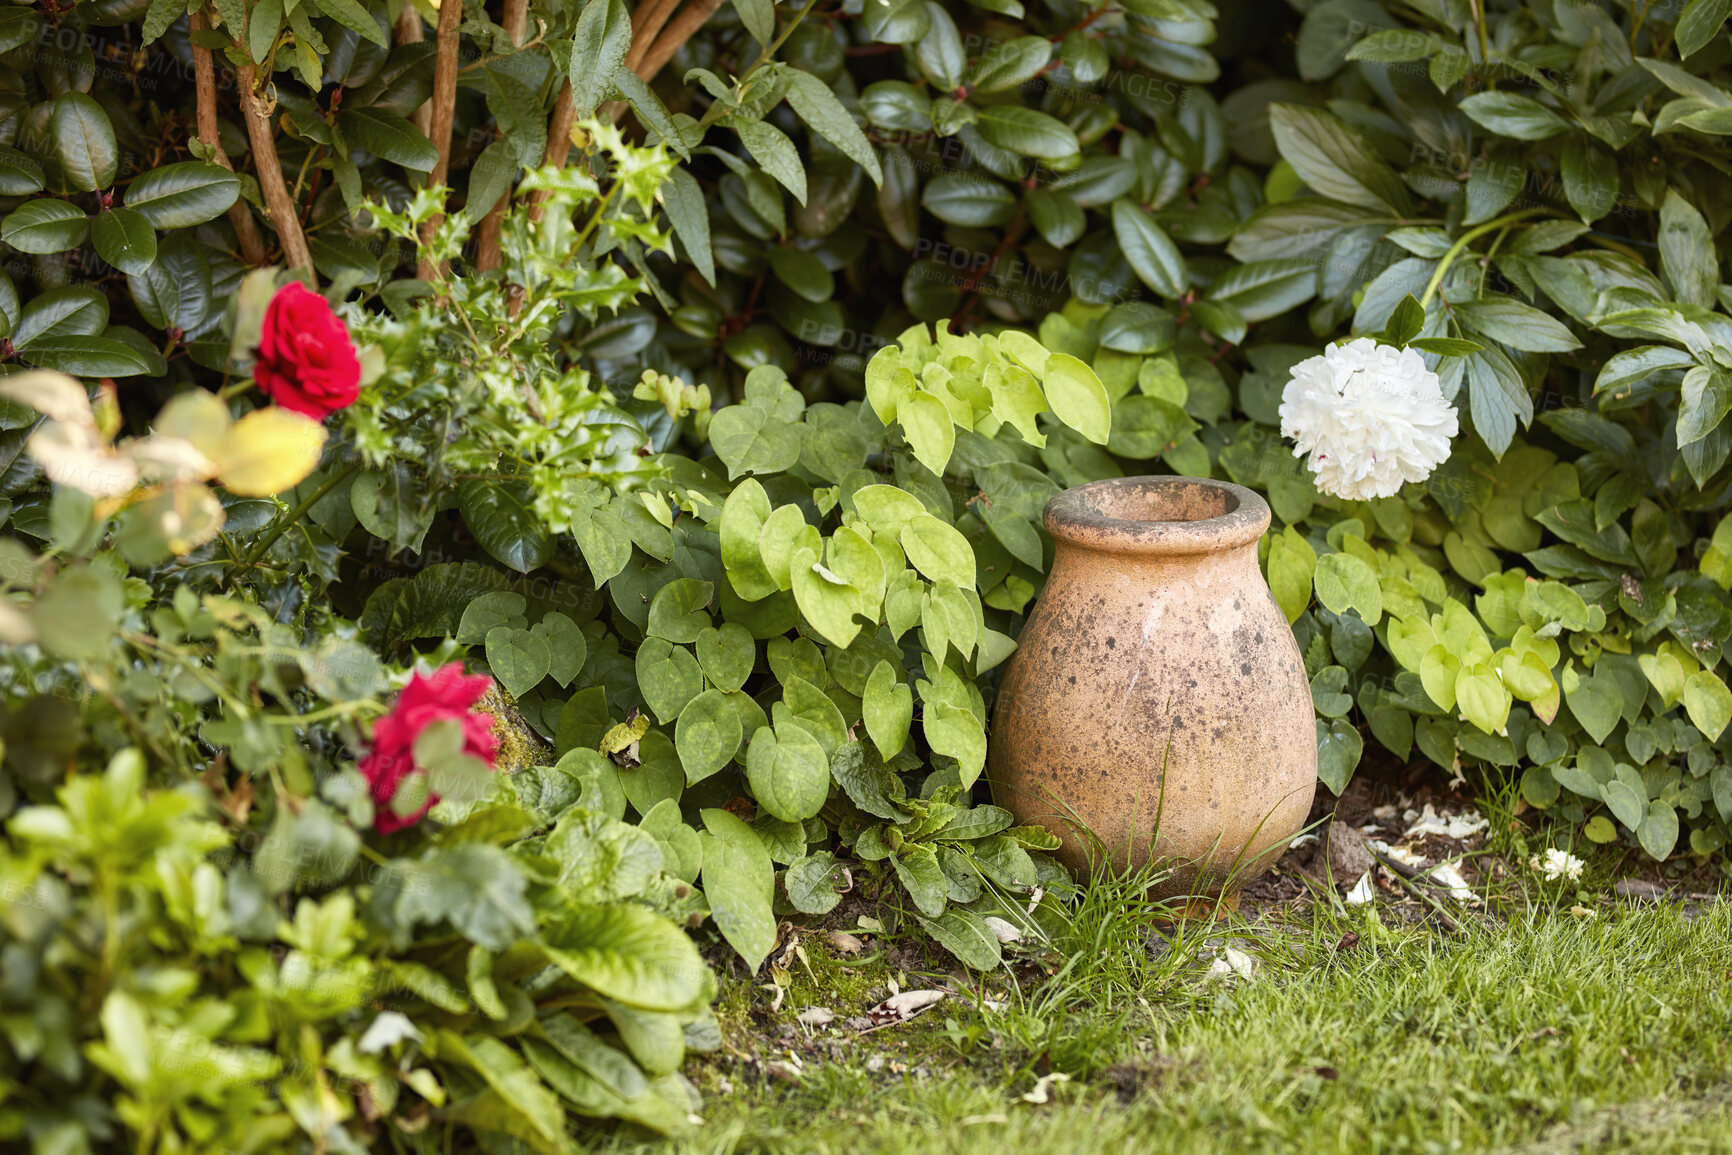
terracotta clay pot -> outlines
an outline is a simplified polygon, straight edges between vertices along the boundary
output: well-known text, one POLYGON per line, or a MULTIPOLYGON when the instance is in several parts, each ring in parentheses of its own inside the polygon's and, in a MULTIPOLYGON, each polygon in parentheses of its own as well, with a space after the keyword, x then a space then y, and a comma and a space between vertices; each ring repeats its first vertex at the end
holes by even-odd
POLYGON ((997 692, 988 766, 996 797, 1023 822, 1044 825, 1063 839, 1059 860, 1085 875, 1104 852, 1120 870, 1157 858, 1170 861, 1175 871, 1155 892, 1170 895, 1229 893, 1264 871, 1306 819, 1315 789, 1317 756, 1312 700, 1300 652, 1258 566, 1258 540, 1271 522, 1269 506, 1250 489, 1214 480, 1162 476, 1105 480, 1066 491, 1048 502, 1044 520, 1057 545, 1054 565, 997 692))

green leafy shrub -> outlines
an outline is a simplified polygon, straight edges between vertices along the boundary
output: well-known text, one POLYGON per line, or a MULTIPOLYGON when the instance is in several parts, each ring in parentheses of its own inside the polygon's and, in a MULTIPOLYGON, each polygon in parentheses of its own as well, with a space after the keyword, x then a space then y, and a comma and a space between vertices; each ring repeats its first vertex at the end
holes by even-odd
POLYGON ((700 6, 636 21, 620 1, 456 6, 148 2, 0 12, 0 368, 64 371, 98 383, 74 422, 46 415, 23 387, 0 406, 3 874, 0 1135, 46 1150, 446 1146, 455 1126, 486 1146, 567 1147, 565 1111, 676 1128, 691 1104, 675 1072, 685 1047, 711 1044, 708 977, 678 927, 711 927, 754 968, 789 914, 820 915, 863 886, 974 968, 1038 943, 1066 894, 1046 834, 977 799, 995 679, 1051 558, 1040 509, 1063 486, 1152 469, 1229 478, 1266 492, 1277 518, 1264 563, 1311 672, 1323 782, 1343 789, 1373 740, 1397 756, 1518 778, 1526 802, 1597 842, 1627 840, 1657 858, 1722 850, 1732 813, 1724 644, 1732 633, 1732 530, 1725 530, 1732 339, 1720 269, 1729 46, 1721 3, 1676 6, 1157 2, 700 6), (1288 372, 1333 338, 1371 335, 1422 350, 1463 417, 1452 459, 1395 497, 1357 503, 1322 494, 1279 435, 1288 372), (423 778, 386 804, 405 815, 438 793, 429 821, 383 836, 355 760, 411 667, 461 660, 497 681, 502 774, 482 776, 447 736, 415 751, 423 778), (325 288, 360 344, 361 399, 311 434, 248 387, 276 266, 325 288), (201 447, 172 465, 153 436, 201 447), (126 475, 92 494, 93 467, 126 475))

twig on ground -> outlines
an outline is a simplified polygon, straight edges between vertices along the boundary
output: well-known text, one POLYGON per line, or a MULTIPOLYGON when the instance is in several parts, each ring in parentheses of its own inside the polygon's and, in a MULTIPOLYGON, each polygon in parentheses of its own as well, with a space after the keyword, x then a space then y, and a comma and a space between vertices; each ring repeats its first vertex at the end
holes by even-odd
POLYGON ((1461 925, 1439 902, 1415 881, 1424 876, 1424 871, 1404 864, 1368 846, 1368 850, 1376 860, 1392 872, 1403 887, 1430 906, 1444 924, 1452 931, 1461 931, 1461 925))

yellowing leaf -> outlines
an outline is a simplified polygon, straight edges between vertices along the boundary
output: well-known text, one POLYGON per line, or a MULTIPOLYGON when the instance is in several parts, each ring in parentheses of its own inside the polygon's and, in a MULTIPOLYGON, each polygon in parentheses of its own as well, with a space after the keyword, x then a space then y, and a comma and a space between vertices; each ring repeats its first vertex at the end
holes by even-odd
POLYGON ((271 496, 296 486, 317 467, 327 433, 318 422, 285 409, 271 407, 255 410, 235 423, 215 456, 220 482, 239 496, 271 496))
POLYGON ((177 438, 190 443, 206 456, 214 458, 222 453, 223 443, 233 423, 227 405, 214 394, 204 390, 194 389, 175 396, 160 411, 154 424, 153 432, 157 437, 177 438))
POLYGON ((1049 356, 1045 364, 1043 378, 1047 401, 1055 415, 1063 422, 1097 444, 1106 444, 1111 430, 1111 404, 1103 385, 1091 367, 1076 357, 1061 352, 1049 356))
POLYGON ((95 418, 85 389, 75 378, 63 373, 48 371, 31 371, 10 375, 0 381, 0 397, 29 406, 53 420, 69 424, 95 427, 95 418))

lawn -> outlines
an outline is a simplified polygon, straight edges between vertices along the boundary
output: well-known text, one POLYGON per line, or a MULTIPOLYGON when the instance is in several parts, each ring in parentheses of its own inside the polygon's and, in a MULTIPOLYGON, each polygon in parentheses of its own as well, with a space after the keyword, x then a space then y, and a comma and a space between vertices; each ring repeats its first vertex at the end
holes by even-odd
POLYGON ((1541 902, 1518 894, 1492 895, 1450 932, 1406 905, 1343 906, 1324 891, 1258 916, 1166 924, 1121 881, 1093 885, 1051 948, 1057 970, 1042 979, 1016 975, 953 995, 908 1022, 860 1031, 847 1022, 898 988, 965 987, 944 971, 899 968, 894 944, 865 966, 837 954, 822 931, 799 940, 809 967, 792 957, 778 1010, 774 984, 726 978, 720 1008, 727 1046, 687 1071, 705 1092, 705 1125, 667 1147, 617 1136, 611 1150, 876 1152, 1309 1151, 1732 1151, 1732 909, 1725 904, 1637 903, 1610 897, 1541 902), (1230 943, 1255 962, 1251 978, 1210 976, 1210 963, 1230 943), (810 1028, 797 1017, 814 1006, 833 1010, 835 1022, 810 1028))

